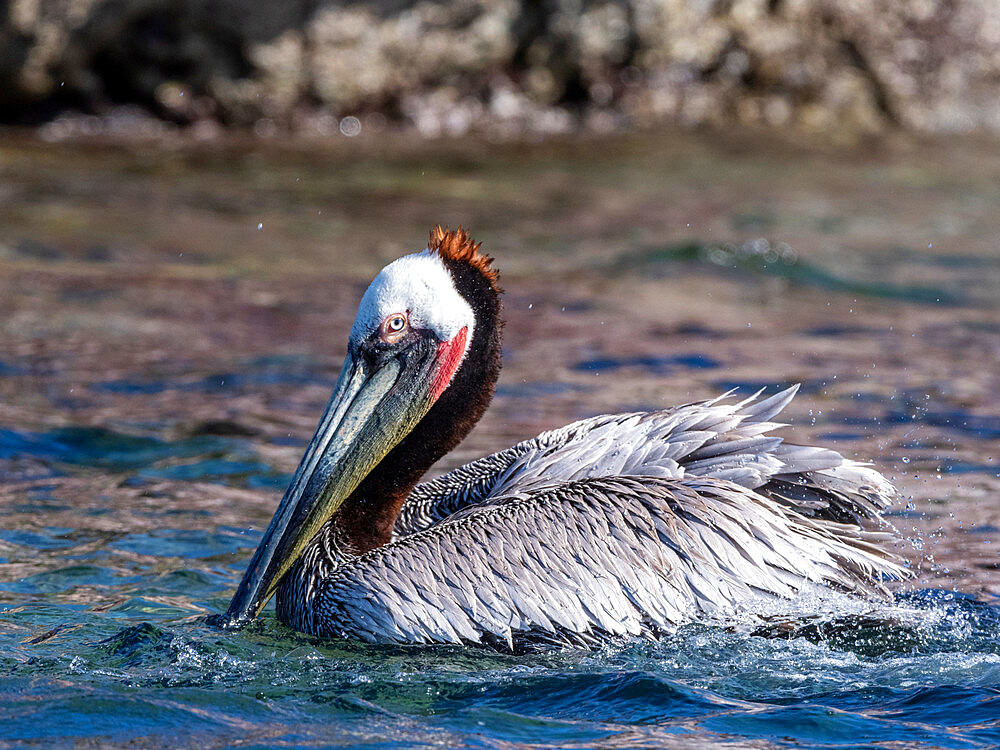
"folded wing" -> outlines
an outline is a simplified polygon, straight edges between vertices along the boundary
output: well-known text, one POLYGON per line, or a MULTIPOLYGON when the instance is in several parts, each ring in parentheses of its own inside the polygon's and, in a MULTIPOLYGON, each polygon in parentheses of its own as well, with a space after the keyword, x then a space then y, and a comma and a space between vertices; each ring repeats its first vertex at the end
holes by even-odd
POLYGON ((472 507, 490 503, 503 496, 589 478, 623 476, 680 479, 693 476, 723 479, 765 495, 812 518, 848 523, 874 522, 897 495, 894 488, 876 471, 826 448, 790 445, 770 432, 783 425, 771 421, 792 400, 798 388, 794 386, 761 401, 756 396, 734 403, 723 403, 725 397, 655 412, 598 416, 567 425, 476 461, 416 487, 401 512, 395 528, 396 539, 424 530, 472 507))
POLYGON ((876 545, 891 535, 805 515, 789 504, 727 479, 693 476, 682 478, 617 476, 584 478, 553 486, 514 492, 475 507, 342 565, 318 586, 316 635, 352 637, 374 642, 424 642, 514 644, 525 641, 586 643, 617 635, 652 635, 693 618, 723 616, 744 610, 759 598, 790 597, 812 582, 856 593, 881 592, 883 578, 907 575, 897 563, 884 557, 876 545))

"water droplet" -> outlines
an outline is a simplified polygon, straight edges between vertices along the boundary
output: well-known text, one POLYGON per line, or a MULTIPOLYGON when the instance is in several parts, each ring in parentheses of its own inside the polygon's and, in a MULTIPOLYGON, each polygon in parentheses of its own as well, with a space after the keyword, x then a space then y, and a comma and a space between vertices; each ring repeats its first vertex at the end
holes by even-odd
POLYGON ((258 231, 261 231, 263 227, 263 223, 261 221, 257 226, 258 231))
POLYGON ((909 464, 910 462, 910 458, 905 456, 901 459, 904 464, 909 464))
POLYGON ((354 137, 360 134, 362 130, 362 125, 359 119, 353 116, 347 116, 342 119, 339 124, 340 133, 348 137, 354 137))

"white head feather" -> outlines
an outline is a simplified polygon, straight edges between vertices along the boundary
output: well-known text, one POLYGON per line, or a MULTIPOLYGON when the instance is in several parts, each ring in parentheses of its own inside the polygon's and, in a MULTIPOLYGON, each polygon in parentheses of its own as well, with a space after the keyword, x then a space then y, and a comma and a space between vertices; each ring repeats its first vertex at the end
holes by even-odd
POLYGON ((362 299, 350 335, 351 342, 358 343, 371 335, 389 314, 406 312, 412 329, 431 329, 442 342, 451 340, 463 327, 467 327, 467 341, 471 342, 475 324, 475 317, 472 308, 456 289, 452 276, 438 255, 428 250, 398 258, 382 270, 367 289, 362 299))

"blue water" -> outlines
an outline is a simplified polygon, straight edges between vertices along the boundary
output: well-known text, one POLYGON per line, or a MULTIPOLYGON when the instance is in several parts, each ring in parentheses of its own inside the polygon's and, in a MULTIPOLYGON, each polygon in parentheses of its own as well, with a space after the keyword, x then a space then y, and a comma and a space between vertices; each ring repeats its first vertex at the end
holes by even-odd
POLYGON ((440 141, 423 148, 391 136, 271 148, 262 142, 113 147, 34 142, 4 132, 0 210, 0 735, 0 745, 177 747, 780 747, 985 748, 1000 745, 998 620, 1000 583, 1000 381, 998 149, 961 143, 822 154, 726 135, 704 139, 655 132, 625 139, 560 139, 536 145, 440 141), (665 641, 516 656, 457 648, 377 648, 307 639, 279 626, 272 613, 239 634, 213 630, 204 618, 224 608, 328 397, 360 295, 381 263, 420 244, 435 221, 470 224, 502 269, 506 315, 504 372, 491 411, 448 461, 462 461, 595 412, 655 408, 732 389, 741 395, 802 383, 788 415, 795 437, 828 445, 883 469, 912 498, 890 511, 916 578, 900 602, 910 611, 768 623, 758 630, 688 626, 665 641))
MULTIPOLYGON (((908 598, 925 610, 927 623, 914 627, 843 625, 836 635, 812 632, 785 640, 690 625, 662 643, 623 643, 594 652, 568 651, 526 657, 457 648, 393 648, 315 641, 290 632, 270 618, 240 635, 214 631, 182 607, 160 604, 154 597, 186 595, 198 606, 221 607, 220 589, 231 583, 225 573, 178 571, 133 583, 154 598, 131 597, 105 611, 35 603, 29 612, 6 610, 2 641, 6 740, 65 741, 87 738, 123 742, 139 736, 157 742, 323 745, 421 746, 437 744, 494 747, 531 742, 556 747, 626 745, 667 746, 693 737, 720 740, 734 736, 788 746, 989 748, 1000 741, 1000 658, 995 637, 1000 609, 954 595, 922 593, 908 598), (43 634, 27 640, 22 629, 43 634)), ((33 585, 34 596, 88 580, 113 585, 96 571, 74 567, 33 585)), ((205 553, 219 549, 213 540, 206 540, 205 553)))
POLYGON ((38 461, 49 467, 54 484, 34 483, 2 515, 35 521, 1 525, 0 556, 25 574, 0 582, 0 690, 4 741, 45 746, 90 743, 262 747, 282 746, 465 747, 663 747, 757 741, 764 746, 986 748, 1000 744, 1000 603, 946 591, 914 590, 899 596, 909 615, 895 620, 892 612, 780 622, 757 629, 687 626, 663 642, 620 642, 592 652, 573 650, 516 656, 460 647, 376 647, 306 638, 277 623, 272 612, 241 633, 220 632, 207 625, 204 615, 224 609, 260 533, 245 525, 233 524, 212 508, 152 504, 148 509, 86 506, 72 526, 47 523, 73 512, 58 498, 59 479, 108 471, 153 500, 158 476, 246 486, 283 479, 255 453, 251 438, 202 435, 171 440, 99 430, 0 433, 0 458, 38 461), (104 517, 144 512, 139 522, 103 524, 104 517))

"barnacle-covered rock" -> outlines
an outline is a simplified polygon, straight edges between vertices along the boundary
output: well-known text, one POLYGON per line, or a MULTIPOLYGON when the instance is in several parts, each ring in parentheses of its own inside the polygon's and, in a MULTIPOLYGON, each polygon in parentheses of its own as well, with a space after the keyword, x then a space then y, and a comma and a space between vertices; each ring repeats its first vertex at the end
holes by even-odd
POLYGON ((100 113, 120 104, 140 105, 161 119, 182 123, 212 121, 243 126, 265 121, 277 127, 374 114, 413 126, 427 135, 460 134, 475 129, 507 134, 525 131, 559 132, 577 127, 732 124, 791 129, 843 138, 895 128, 925 133, 1000 132, 1000 20, 991 0, 712 0, 549 0, 543 3, 520 0, 398 0, 247 3, 234 0, 11 0, 0 13, 0 120, 43 121, 66 109, 100 113))

